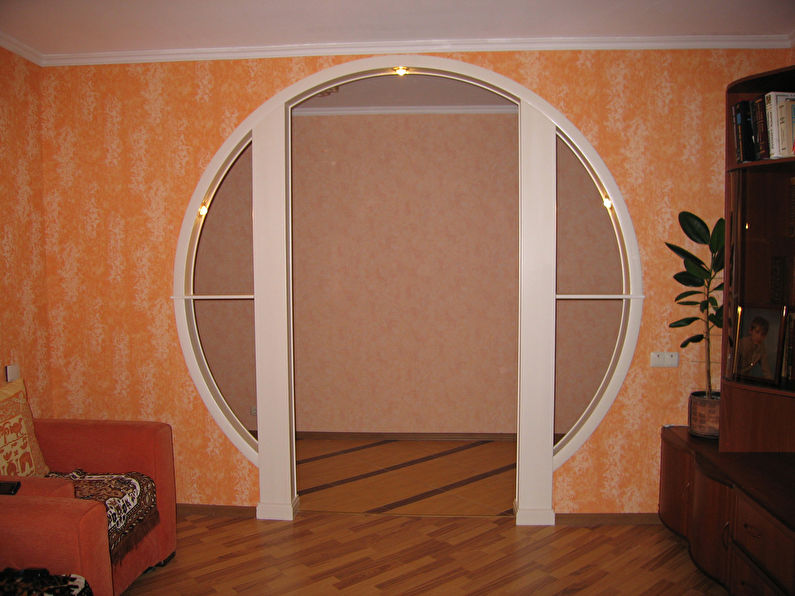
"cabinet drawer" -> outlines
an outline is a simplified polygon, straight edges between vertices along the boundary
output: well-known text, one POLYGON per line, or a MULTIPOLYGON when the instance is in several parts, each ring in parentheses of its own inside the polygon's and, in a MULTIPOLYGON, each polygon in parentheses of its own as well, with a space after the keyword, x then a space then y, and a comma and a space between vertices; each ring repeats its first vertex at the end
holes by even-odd
POLYGON ((733 596, 784 596, 784 593, 771 583, 769 579, 735 546, 732 550, 730 569, 730 593, 733 596))
POLYGON ((752 501, 743 493, 738 491, 738 496, 733 527, 734 540, 764 571, 778 582, 789 593, 795 592, 795 534, 760 506, 752 501))

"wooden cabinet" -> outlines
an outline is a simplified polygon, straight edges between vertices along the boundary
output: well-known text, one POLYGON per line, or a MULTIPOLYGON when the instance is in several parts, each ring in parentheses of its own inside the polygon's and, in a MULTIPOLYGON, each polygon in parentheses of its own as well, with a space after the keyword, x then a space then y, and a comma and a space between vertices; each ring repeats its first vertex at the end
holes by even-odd
POLYGON ((759 452, 795 451, 795 373, 793 367, 795 336, 795 157, 738 162, 735 137, 734 107, 743 102, 752 102, 770 92, 795 92, 795 66, 737 80, 728 86, 726 100, 726 189, 725 197, 726 243, 723 345, 720 427, 720 451, 759 452), (763 343, 768 371, 746 367, 743 357, 752 321, 760 317, 767 323, 768 331, 763 343))
POLYGON ((717 581, 725 585, 728 579, 729 563, 729 545, 731 529, 731 519, 732 491, 730 481, 722 474, 720 470, 705 460, 693 466, 693 488, 688 520, 690 553, 692 558, 701 569, 717 581))
POLYGON ((659 512, 659 516, 665 525, 680 536, 687 537, 688 518, 690 507, 690 493, 692 481, 692 464, 693 458, 690 451, 670 433, 662 433, 661 454, 659 512))
POLYGON ((686 427, 663 427, 661 435, 660 518, 670 528, 688 539, 691 557, 700 569, 727 587, 732 594, 795 594, 795 453, 720 453, 717 441, 694 437, 688 434, 686 427))
POLYGON ((736 501, 736 510, 733 527, 733 540, 737 547, 752 561, 759 565, 763 565, 768 575, 789 593, 795 593, 795 534, 745 493, 737 490, 736 501))

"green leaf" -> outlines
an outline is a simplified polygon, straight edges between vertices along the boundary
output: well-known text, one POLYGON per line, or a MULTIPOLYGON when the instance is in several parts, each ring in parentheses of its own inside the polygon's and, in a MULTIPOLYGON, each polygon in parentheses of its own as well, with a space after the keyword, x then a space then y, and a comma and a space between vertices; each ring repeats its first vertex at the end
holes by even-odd
POLYGON ((666 246, 672 251, 684 260, 689 259, 704 266, 706 266, 704 262, 700 258, 683 248, 673 244, 666 242, 666 246))
POLYGON ((678 220, 682 229, 688 238, 699 244, 708 245, 710 242, 710 232, 708 227, 702 219, 691 212, 684 211, 679 214, 678 220))
POLYGON ((698 334, 700 335, 695 335, 690 337, 683 341, 680 345, 680 347, 684 348, 685 347, 691 343, 698 343, 704 340, 704 335, 702 334, 698 334))
POLYGON ((689 259, 685 259, 684 264, 687 271, 693 275, 703 280, 707 280, 710 276, 710 271, 702 263, 700 264, 689 259))
POLYGON ((704 286, 704 280, 686 271, 682 271, 674 275, 673 278, 681 284, 688 287, 700 287, 704 286))
POLYGON ((687 306, 697 306, 701 303, 697 301, 677 301, 677 304, 687 306))
POLYGON ((722 281, 719 285, 713 288, 712 289, 713 292, 723 291, 724 287, 724 283, 722 281))
POLYGON ((709 304, 710 304, 708 300, 704 300, 699 303, 699 307, 701 312, 707 312, 709 309, 709 304))
MULTIPOLYGON (((701 291, 693 290, 688 290, 683 292, 676 296, 675 301, 678 302, 682 299, 685 298, 696 295, 699 295, 703 293, 701 291)), ((696 304, 695 302, 691 304, 696 304)))
POLYGON ((702 320, 698 317, 685 317, 687 318, 680 319, 669 324, 669 327, 672 328, 684 327, 689 325, 696 321, 702 320))
POLYGON ((712 231, 709 243, 711 252, 716 253, 721 252, 722 254, 725 244, 725 222, 724 218, 717 219, 717 221, 712 231))
POLYGON ((708 320, 717 328, 722 329, 723 327, 723 307, 722 305, 716 309, 714 313, 713 313, 708 316, 708 320))
POLYGON ((724 269, 725 260, 724 255, 724 247, 720 247, 718 251, 712 255, 712 268, 714 273, 718 273, 724 269))

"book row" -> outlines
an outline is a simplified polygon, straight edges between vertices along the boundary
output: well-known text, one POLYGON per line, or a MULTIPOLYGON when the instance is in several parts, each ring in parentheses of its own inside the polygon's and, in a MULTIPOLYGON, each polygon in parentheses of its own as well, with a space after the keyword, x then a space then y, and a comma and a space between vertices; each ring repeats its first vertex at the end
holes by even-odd
POLYGON ((795 156, 795 92, 770 92, 750 100, 744 100, 732 105, 733 128, 737 163, 742 162, 791 157, 795 156))

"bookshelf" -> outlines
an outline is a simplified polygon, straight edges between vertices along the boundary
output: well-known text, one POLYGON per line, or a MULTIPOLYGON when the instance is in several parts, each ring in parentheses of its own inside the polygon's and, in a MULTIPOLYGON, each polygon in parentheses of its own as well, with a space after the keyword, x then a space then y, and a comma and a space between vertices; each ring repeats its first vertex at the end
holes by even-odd
POLYGON ((738 140, 744 136, 737 128, 737 105, 742 101, 752 102, 770 92, 795 92, 795 65, 734 81, 728 86, 726 97, 726 255, 720 427, 719 451, 744 452, 795 451, 795 374, 792 369, 795 340, 795 157, 758 159, 759 151, 749 153, 747 137, 744 150, 737 152, 738 140))

